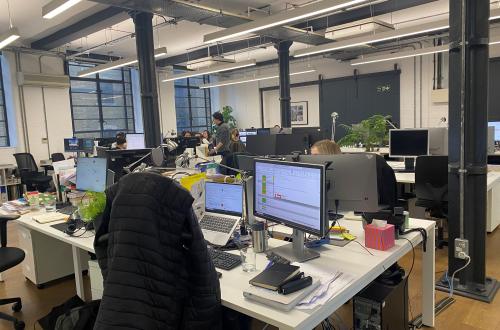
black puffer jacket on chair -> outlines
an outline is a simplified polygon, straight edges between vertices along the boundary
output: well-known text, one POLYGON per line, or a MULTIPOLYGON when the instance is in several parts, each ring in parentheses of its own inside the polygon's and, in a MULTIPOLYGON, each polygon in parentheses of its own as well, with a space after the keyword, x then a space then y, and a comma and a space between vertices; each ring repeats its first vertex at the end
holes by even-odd
POLYGON ((124 177, 107 191, 107 206, 102 218, 96 225, 95 250, 104 278, 104 291, 96 323, 93 329, 222 329, 220 287, 214 266, 208 254, 206 244, 196 218, 191 207, 193 200, 190 193, 170 179, 151 173, 134 173, 124 177))

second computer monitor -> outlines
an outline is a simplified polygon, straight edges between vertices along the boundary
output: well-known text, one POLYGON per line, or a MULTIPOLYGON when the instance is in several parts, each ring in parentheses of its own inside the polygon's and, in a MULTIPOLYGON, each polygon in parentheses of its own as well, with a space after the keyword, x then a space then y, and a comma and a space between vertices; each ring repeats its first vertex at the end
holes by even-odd
POLYGON ((127 149, 144 149, 145 145, 144 134, 140 133, 129 133, 126 135, 127 145, 127 149))
POLYGON ((325 166, 317 164, 306 164, 260 159, 255 159, 254 189, 254 215, 272 221, 280 223, 292 228, 321 237, 326 233, 327 219, 325 190, 325 166))
POLYGON ((429 130, 425 129, 393 129, 389 131, 389 152, 391 157, 415 157, 429 154, 429 130))
POLYGON ((106 159, 102 158, 79 158, 78 160, 76 172, 76 188, 83 191, 104 192, 106 188, 107 183, 106 179, 107 171, 107 166, 106 159))

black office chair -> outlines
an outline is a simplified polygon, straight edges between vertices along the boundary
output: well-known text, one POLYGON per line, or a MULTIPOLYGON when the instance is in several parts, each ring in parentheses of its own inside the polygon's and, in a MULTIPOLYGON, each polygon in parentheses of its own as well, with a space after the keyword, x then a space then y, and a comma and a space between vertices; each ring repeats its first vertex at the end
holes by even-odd
POLYGON ((448 216, 448 156, 421 156, 416 158, 415 177, 415 191, 417 199, 415 205, 426 209, 427 215, 431 218, 439 221, 438 225, 437 246, 441 248, 448 245, 444 238, 444 230, 443 221, 447 220, 448 216))
POLYGON ((35 161, 33 157, 30 153, 15 153, 14 156, 16 160, 17 166, 20 173, 21 179, 22 184, 26 185, 26 189, 29 191, 37 190, 41 192, 45 192, 49 188, 50 182, 52 179, 51 177, 39 172, 35 161))
MULTIPOLYGON (((0 215, 0 240, 1 244, 0 251, 0 273, 5 271, 21 263, 25 259, 25 254, 23 250, 18 248, 7 247, 7 221, 19 218, 19 216, 14 216, 0 215)), ((0 298, 0 305, 13 304, 12 309, 15 312, 19 312, 22 308, 21 298, 18 297, 14 298, 0 298)), ((18 330, 26 328, 24 322, 10 315, 0 312, 0 320, 6 320, 12 322, 14 325, 14 329, 18 330)))
POLYGON ((51 156, 51 160, 52 162, 56 162, 65 160, 65 157, 63 153, 53 153, 51 156))

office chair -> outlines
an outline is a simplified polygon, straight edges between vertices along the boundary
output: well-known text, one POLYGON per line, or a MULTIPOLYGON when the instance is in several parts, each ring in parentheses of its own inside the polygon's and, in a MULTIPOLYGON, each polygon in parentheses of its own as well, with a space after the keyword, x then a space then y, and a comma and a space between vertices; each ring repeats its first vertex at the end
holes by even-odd
MULTIPOLYGON (((0 215, 0 240, 1 244, 0 249, 0 273, 5 271, 21 263, 25 259, 25 254, 23 250, 18 248, 7 247, 7 221, 19 218, 17 215, 0 215)), ((15 298, 0 298, 0 305, 13 304, 11 309, 15 312, 19 312, 22 308, 21 298, 17 297, 15 298)), ((24 329, 25 325, 23 321, 21 321, 10 315, 0 312, 0 320, 6 320, 13 323, 16 330, 24 329)))
POLYGON ((52 162, 56 162, 65 160, 65 157, 63 153, 53 153, 51 156, 51 158, 52 162))
POLYGON ((437 246, 440 248, 449 244, 444 239, 444 234, 443 221, 448 219, 448 156, 421 156, 416 158, 415 177, 415 192, 417 199, 415 205, 420 207, 424 207, 429 218, 440 221, 438 225, 437 246))
POLYGON ((30 153, 16 153, 14 155, 21 178, 21 182, 25 185, 27 190, 30 191, 37 190, 43 192, 49 188, 49 184, 52 179, 50 176, 46 176, 39 172, 35 161, 33 157, 30 153))

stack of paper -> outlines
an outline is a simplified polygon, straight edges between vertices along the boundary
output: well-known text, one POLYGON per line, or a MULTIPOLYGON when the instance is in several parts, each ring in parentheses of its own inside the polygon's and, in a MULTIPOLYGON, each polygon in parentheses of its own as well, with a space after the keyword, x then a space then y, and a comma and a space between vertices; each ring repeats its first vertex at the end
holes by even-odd
POLYGON ((313 309, 324 304, 335 296, 341 290, 354 280, 354 277, 339 271, 326 272, 316 267, 304 263, 300 264, 301 270, 306 273, 314 274, 320 281, 320 285, 313 291, 298 303, 296 307, 298 309, 313 309))

